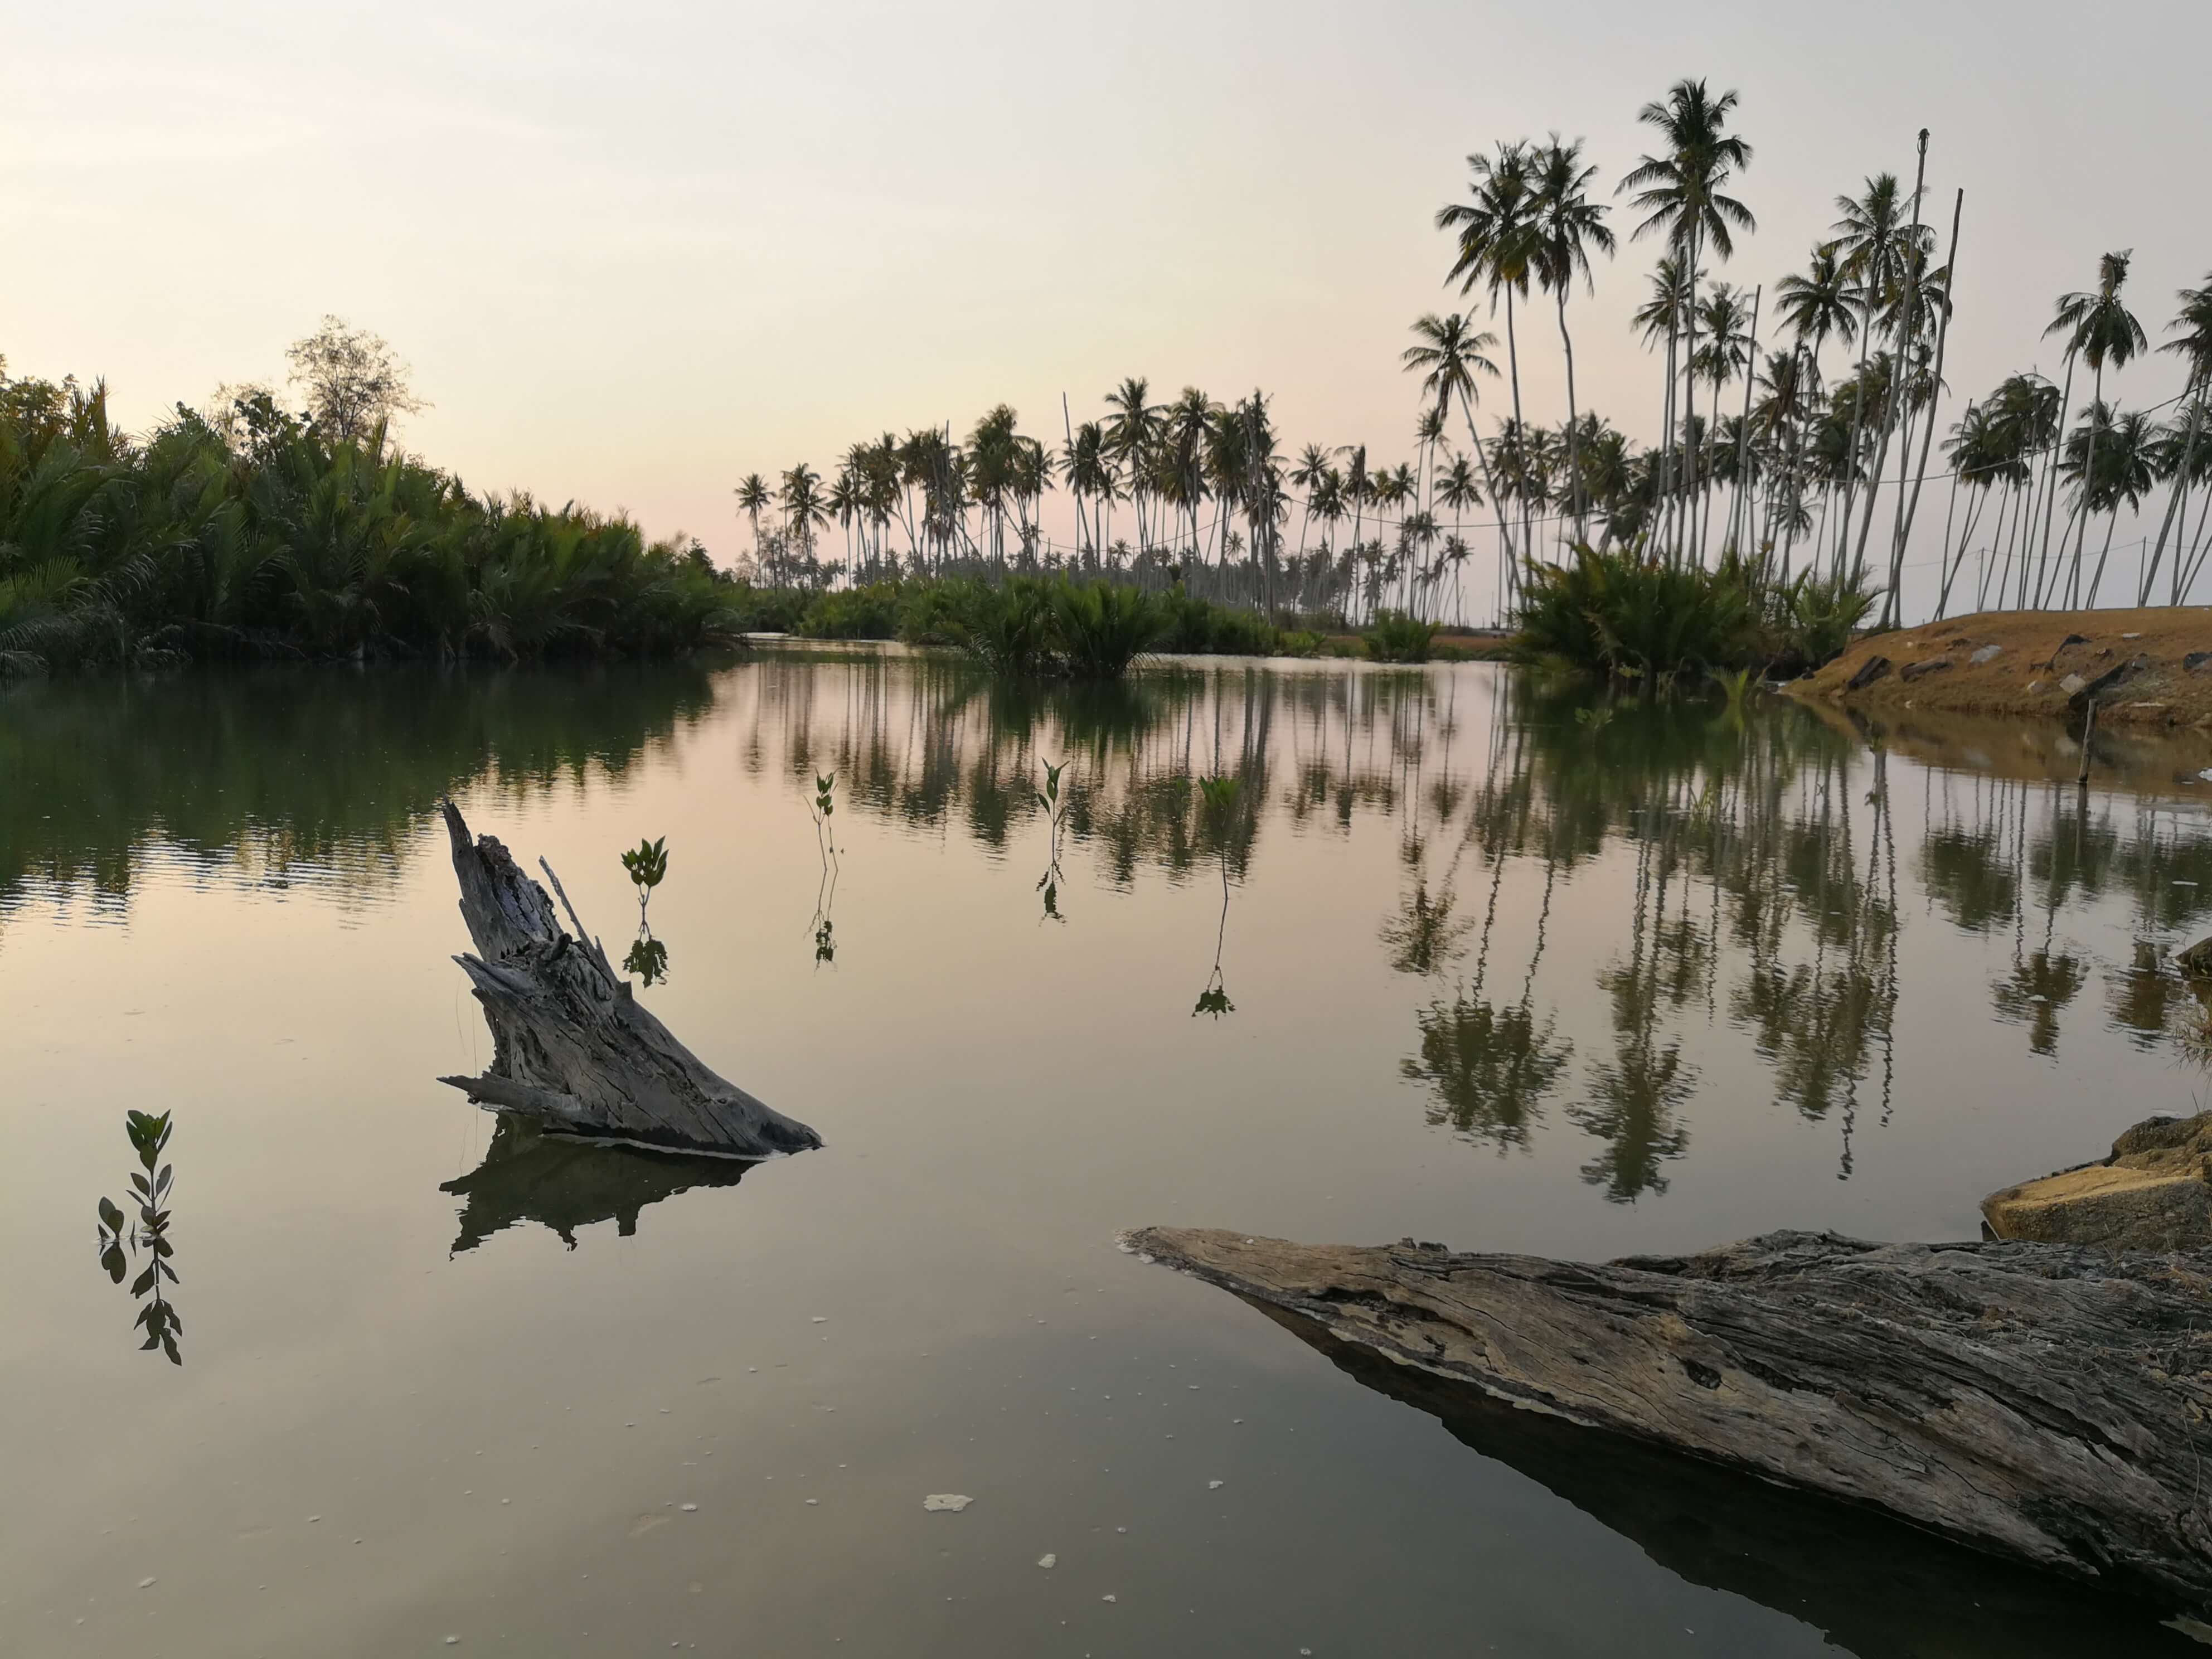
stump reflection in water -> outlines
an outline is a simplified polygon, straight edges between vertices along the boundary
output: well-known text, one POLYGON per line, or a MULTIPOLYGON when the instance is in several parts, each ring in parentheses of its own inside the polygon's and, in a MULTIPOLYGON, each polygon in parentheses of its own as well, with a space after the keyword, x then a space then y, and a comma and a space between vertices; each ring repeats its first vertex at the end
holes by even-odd
POLYGON ((495 1234, 531 1221, 544 1225, 574 1250, 576 1230, 612 1218, 621 1237, 635 1235, 642 1209, 696 1188, 734 1186, 753 1165, 733 1158, 686 1157, 542 1132, 520 1119, 501 1115, 483 1161, 474 1171, 442 1184, 440 1190, 465 1198, 452 1253, 471 1250, 495 1234))

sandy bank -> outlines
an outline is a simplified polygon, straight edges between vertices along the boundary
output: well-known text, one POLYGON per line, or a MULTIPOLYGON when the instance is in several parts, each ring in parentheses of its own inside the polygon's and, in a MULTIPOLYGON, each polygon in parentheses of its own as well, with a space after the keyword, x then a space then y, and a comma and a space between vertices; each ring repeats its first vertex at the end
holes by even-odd
POLYGON ((2063 720, 2078 718, 2081 697, 2094 695, 2100 726, 2212 728, 2212 607, 2120 611, 1983 613, 1862 639, 1827 666, 1790 688, 1797 696, 1870 711, 1911 708, 2063 720))

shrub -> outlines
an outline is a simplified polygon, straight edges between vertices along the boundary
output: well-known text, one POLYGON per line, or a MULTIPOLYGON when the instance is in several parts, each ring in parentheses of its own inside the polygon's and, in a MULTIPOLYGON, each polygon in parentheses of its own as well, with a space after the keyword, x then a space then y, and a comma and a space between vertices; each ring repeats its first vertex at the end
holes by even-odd
POLYGON ((1577 548, 1568 563, 1532 569, 1519 606, 1517 646, 1522 653, 1620 678, 1668 679, 1685 673, 1722 675, 1745 670, 1790 672, 1808 671, 1841 652, 1870 607, 1873 599, 1858 583, 1821 580, 1807 572, 1779 587, 1765 583, 1759 568, 1730 554, 1712 569, 1662 564, 1627 550, 1577 548))
POLYGON ((1160 634, 1164 622, 1160 602, 1138 587, 1097 582, 1080 584, 1064 580, 1052 586, 1050 601, 1056 646, 1067 674, 1079 679, 1108 680, 1119 678, 1160 634))
POLYGON ((1395 663, 1419 663, 1428 661, 1439 625, 1419 620, 1404 612, 1382 609, 1363 636, 1369 655, 1376 661, 1395 663))
POLYGON ((900 635, 901 592, 896 584, 883 581, 863 587, 822 593, 811 601, 799 618, 795 631, 809 637, 827 639, 888 640, 900 635))

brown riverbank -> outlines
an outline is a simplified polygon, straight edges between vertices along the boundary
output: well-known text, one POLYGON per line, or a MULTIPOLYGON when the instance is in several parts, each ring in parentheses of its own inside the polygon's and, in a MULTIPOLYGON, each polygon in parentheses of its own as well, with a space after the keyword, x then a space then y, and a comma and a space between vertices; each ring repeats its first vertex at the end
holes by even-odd
POLYGON ((1823 669, 1791 687, 1795 695, 1863 710, 1894 714, 1905 708, 2059 720, 2078 718, 2082 698, 2094 696, 2100 725, 2148 728, 2194 727, 2212 731, 2212 607, 2119 611, 1984 613, 1863 638, 1823 669))

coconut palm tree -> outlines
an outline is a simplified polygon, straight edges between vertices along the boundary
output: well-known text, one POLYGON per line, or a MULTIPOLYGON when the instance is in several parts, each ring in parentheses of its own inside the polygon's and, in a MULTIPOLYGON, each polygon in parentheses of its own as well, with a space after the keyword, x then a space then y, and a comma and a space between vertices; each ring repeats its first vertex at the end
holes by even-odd
MULTIPOLYGON (((2212 273, 2202 286, 2177 291, 2182 307, 2166 331, 2181 337, 2160 346, 2159 351, 2181 356, 2188 370, 2184 395, 2190 399, 2185 433, 2172 473, 2172 486, 2154 550, 2137 602, 2145 606, 2178 514, 2185 521, 2185 498, 2191 478, 2212 383, 2212 273)), ((2172 604, 2182 603, 2182 561, 2177 553, 2172 604)))
POLYGON ((1305 492, 1299 543, 1299 557, 1305 556, 1307 537, 1316 511, 1317 499, 1325 489, 1333 468, 1333 453, 1315 443, 1307 443, 1286 475, 1291 485, 1305 492))
MULTIPOLYGON (((1431 313, 1412 325, 1418 343, 1401 354, 1405 371, 1423 373, 1422 391, 1434 398, 1437 408, 1447 411, 1455 402, 1459 406, 1484 477, 1484 487, 1494 505, 1499 501, 1496 482, 1473 411, 1478 398, 1474 376, 1482 373, 1495 378, 1499 371, 1486 353, 1497 345, 1496 337, 1487 331, 1472 331, 1464 314, 1455 313, 1441 317, 1431 313)), ((1514 545, 1502 507, 1499 514, 1499 533, 1510 570, 1513 572, 1514 545)), ((1360 455, 1364 477, 1364 449, 1360 455)))
MULTIPOLYGON (((2045 337, 2065 333, 2069 362, 2077 356, 2090 366, 2094 378, 2091 407, 2102 413, 2106 409, 2102 395, 2102 377, 2106 362, 2119 368, 2148 347, 2148 338, 2136 317, 2125 308, 2120 297, 2130 271, 2132 250, 2106 253, 2100 258, 2098 284, 2094 289, 2062 295, 2045 337)), ((2086 487, 2079 493, 2081 526, 2073 558, 2068 603, 2070 607, 2078 598, 2080 571, 2092 488, 2086 487)), ((2091 427, 2081 476, 2086 480, 2096 480, 2096 428, 2091 427)))
POLYGON ((787 530, 799 550, 802 561, 811 561, 813 554, 815 532, 829 524, 829 512, 822 493, 820 475, 804 461, 782 474, 779 500, 787 517, 787 530))
POLYGON ((1158 437, 1165 409, 1148 403, 1149 383, 1143 377, 1127 377, 1105 398, 1109 412, 1104 428, 1108 452, 1121 466, 1127 483, 1128 496, 1138 515, 1139 551, 1151 544, 1144 514, 1147 493, 1145 464, 1158 437))
POLYGON ((1487 289, 1494 314, 1502 295, 1504 304, 1510 378, 1516 422, 1522 419, 1513 301, 1516 292, 1525 298, 1541 256, 1542 239, 1534 158, 1526 141, 1498 142, 1496 156, 1469 155, 1469 203, 1444 205, 1435 216, 1436 228, 1457 232, 1457 252, 1445 282, 1459 281, 1463 296, 1480 284, 1487 289))
POLYGON ((1582 162, 1582 140, 1564 145, 1555 131, 1535 158, 1536 272, 1540 286, 1554 295, 1564 353, 1568 405, 1567 446, 1568 509, 1580 532, 1583 499, 1577 448, 1579 413, 1577 401, 1573 346, 1566 322, 1566 300, 1577 276, 1583 280, 1586 292, 1595 295, 1589 254, 1593 249, 1611 258, 1618 240, 1603 222, 1608 209, 1590 200, 1587 191, 1598 170, 1582 162))
POLYGON ((739 509, 746 514, 750 522, 754 555, 757 562, 760 554, 760 515, 774 501, 769 486, 757 472, 748 474, 734 491, 739 509))
POLYGON ((2101 403, 2094 400, 2067 442, 2064 466, 2081 497, 2078 511, 2083 519, 2100 509, 2108 514, 2107 532, 2089 586, 2087 605, 2093 609, 2122 505, 2136 509, 2156 481, 2160 433, 2143 410, 2116 414, 2101 403))
MULTIPOLYGON (((1723 262, 1732 256, 1734 231, 1756 229, 1756 220, 1746 205, 1725 191, 1735 173, 1748 167, 1753 156, 1750 144, 1726 130, 1740 100, 1733 90, 1714 98, 1703 80, 1684 79, 1673 86, 1664 100, 1647 104, 1638 113, 1639 121, 1656 130, 1663 141, 1659 154, 1644 155, 1616 188, 1636 192, 1630 205, 1645 216, 1633 234, 1638 238, 1660 231, 1695 281, 1705 245, 1723 262)), ((1691 334, 1685 361, 1695 362, 1697 319, 1692 310, 1685 319, 1691 334)), ((1686 384, 1686 418, 1694 418, 1694 374, 1686 384)))
MULTIPOLYGON (((1844 274, 1853 284, 1853 301, 1861 324, 1859 373, 1863 379, 1879 318, 1897 309, 1892 303, 1925 252, 1932 236, 1918 222, 1918 193, 1905 191, 1896 175, 1886 172, 1869 177, 1861 198, 1838 197, 1835 204, 1841 216, 1831 228, 1844 274)), ((1856 496, 1855 479, 1846 482, 1834 569, 1841 572, 1850 544, 1856 496)), ((1881 454, 1876 457, 1867 501, 1866 525, 1870 527, 1881 470, 1889 441, 1890 422, 1884 418, 1881 454)), ((1863 442, 1866 399, 1855 407, 1851 446, 1855 454, 1863 442)), ((1862 530, 1857 561, 1863 562, 1865 531, 1862 530)))
POLYGON ((1077 512, 1079 546, 1095 564, 1101 545, 1099 505, 1110 495, 1113 487, 1110 465, 1106 453, 1104 428, 1094 420, 1077 427, 1067 439, 1061 463, 1063 474, 1077 512), (1085 502, 1092 503, 1089 518, 1085 517, 1085 502))
POLYGON ((1661 447, 1655 471, 1655 485, 1668 512, 1671 513, 1675 492, 1673 484, 1673 441, 1676 422, 1676 357, 1684 323, 1697 303, 1695 281, 1683 261, 1672 255, 1664 255, 1656 262, 1650 283, 1650 298, 1632 317, 1632 325, 1641 328, 1644 346, 1650 349, 1663 337, 1666 349, 1661 447))
MULTIPOLYGON (((1751 297, 1742 290, 1716 281, 1695 311, 1697 324, 1702 327, 1705 343, 1698 348, 1690 366, 1691 379, 1705 380, 1712 387, 1714 409, 1717 412, 1721 392, 1749 363, 1753 343, 1750 330, 1752 313, 1751 297)), ((1702 495, 1703 514, 1693 547, 1693 557, 1703 562, 1713 484, 1718 482, 1707 467, 1702 495)), ((1713 423, 1717 430, 1722 423, 1717 419, 1713 423)))

